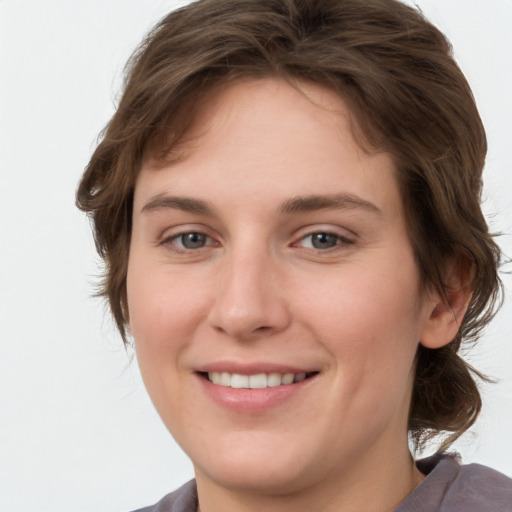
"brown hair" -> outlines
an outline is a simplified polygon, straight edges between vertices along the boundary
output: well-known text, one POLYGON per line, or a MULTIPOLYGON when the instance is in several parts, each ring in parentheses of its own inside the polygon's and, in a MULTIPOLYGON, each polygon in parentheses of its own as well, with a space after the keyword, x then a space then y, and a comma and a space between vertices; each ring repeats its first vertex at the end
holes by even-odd
POLYGON ((467 275, 472 298, 456 339, 441 349, 433 350, 420 346, 408 428, 417 446, 440 432, 451 433, 450 442, 472 425, 481 409, 481 400, 473 375, 480 375, 457 355, 462 341, 473 342, 493 315, 500 298, 501 284, 498 274, 500 251, 489 232, 480 207, 481 177, 486 151, 485 133, 467 81, 453 59, 450 46, 444 36, 416 10, 394 0, 201 0, 168 14, 148 35, 127 64, 124 89, 117 111, 102 134, 102 140, 92 156, 77 190, 77 206, 92 216, 97 249, 107 266, 100 293, 107 298, 119 331, 126 343, 126 278, 130 239, 133 191, 142 160, 151 152, 172 150, 184 134, 205 94, 219 84, 242 77, 276 76, 292 82, 310 81, 328 86, 339 93, 348 103, 368 146, 390 152, 395 160, 406 217, 423 289, 434 289, 446 295, 449 290, 442 276, 449 263, 467 275))

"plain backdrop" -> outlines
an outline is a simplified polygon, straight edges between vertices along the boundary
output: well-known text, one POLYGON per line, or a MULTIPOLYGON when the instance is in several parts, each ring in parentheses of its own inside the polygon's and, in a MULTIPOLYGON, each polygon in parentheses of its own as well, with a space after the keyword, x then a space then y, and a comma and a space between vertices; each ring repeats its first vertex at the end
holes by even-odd
MULTIPOLYGON (((125 62, 148 28, 168 11, 186 2, 158 0, 97 0, 79 1, 0 0, 0 510, 12 512, 40 511, 65 512, 121 512, 148 505, 192 476, 191 465, 163 427, 144 391, 132 353, 124 349, 103 304, 91 296, 95 279, 101 268, 95 254, 87 219, 73 207, 76 184, 95 144, 96 136, 112 114, 125 62)), ((505 251, 512 255, 512 128, 512 0, 421 0, 417 4, 451 38, 457 59, 470 82, 488 131, 489 153, 485 174, 485 207, 493 230, 508 233, 499 239, 505 251)), ((472 364, 501 381, 496 385, 482 387, 485 405, 481 418, 471 434, 456 445, 466 461, 488 464, 512 476, 512 353, 511 276, 503 276, 510 298, 471 357, 472 364)))

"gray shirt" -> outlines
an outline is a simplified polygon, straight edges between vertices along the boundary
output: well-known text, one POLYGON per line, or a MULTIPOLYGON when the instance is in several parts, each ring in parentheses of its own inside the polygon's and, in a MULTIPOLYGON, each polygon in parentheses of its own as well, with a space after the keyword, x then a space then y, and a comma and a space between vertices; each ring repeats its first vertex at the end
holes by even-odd
MULTIPOLYGON (((512 479, 494 470, 478 464, 460 465, 456 455, 437 454, 431 457, 417 461, 417 467, 427 476, 417 488, 396 508, 394 512, 512 512, 512 479)), ((154 506, 147 507, 133 512, 197 512, 197 492, 195 482, 193 479, 174 492, 166 496, 154 506)))

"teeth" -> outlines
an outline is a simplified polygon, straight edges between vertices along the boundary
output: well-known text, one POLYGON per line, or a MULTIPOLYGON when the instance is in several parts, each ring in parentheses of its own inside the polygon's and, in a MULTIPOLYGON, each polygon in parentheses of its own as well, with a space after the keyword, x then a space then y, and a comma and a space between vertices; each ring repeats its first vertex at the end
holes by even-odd
POLYGON ((249 387, 253 389, 259 389, 266 388, 267 386, 267 376, 264 374, 256 374, 258 375, 253 375, 249 376, 249 387))
POLYGON ((263 389, 269 387, 274 387, 282 385, 288 385, 300 382, 306 379, 306 373, 299 373, 295 374, 291 373, 282 374, 278 373, 271 373, 267 374, 263 373, 253 375, 231 374, 227 372, 208 372, 208 378, 213 384, 240 389, 240 388, 263 389))
POLYGON ((282 375, 277 373, 272 373, 267 376, 267 386, 269 387, 273 387, 280 386, 282 383, 282 375))
POLYGON ((282 378, 282 384, 284 385, 288 385, 293 383, 294 379, 294 374, 292 373, 286 373, 288 374, 284 374, 282 378))

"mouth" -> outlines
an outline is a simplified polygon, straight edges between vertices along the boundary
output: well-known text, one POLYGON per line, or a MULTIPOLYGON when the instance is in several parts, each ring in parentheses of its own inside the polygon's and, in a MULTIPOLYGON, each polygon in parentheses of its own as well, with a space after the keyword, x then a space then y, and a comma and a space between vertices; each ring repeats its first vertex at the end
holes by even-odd
POLYGON ((215 385, 238 389, 263 389, 284 386, 289 386, 311 378, 320 372, 280 373, 275 372, 267 373, 259 373, 250 375, 234 373, 213 371, 211 372, 200 372, 201 376, 215 385))

